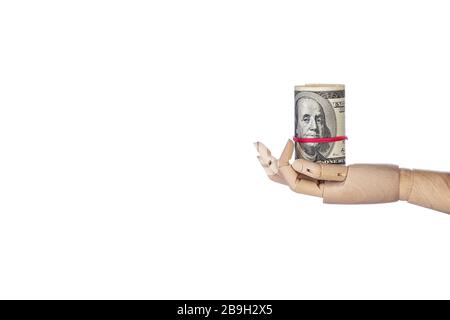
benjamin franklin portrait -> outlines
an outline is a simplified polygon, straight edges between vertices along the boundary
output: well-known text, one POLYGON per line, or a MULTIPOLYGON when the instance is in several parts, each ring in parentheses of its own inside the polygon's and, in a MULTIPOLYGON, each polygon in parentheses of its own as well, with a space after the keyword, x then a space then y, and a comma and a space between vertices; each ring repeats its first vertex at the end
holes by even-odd
MULTIPOLYGON (((311 92, 298 92, 295 97, 295 120, 296 136, 300 138, 324 138, 336 136, 336 117, 333 109, 329 101, 318 94, 311 92)), ((314 143, 296 143, 296 158, 301 158, 313 161, 326 161, 333 147, 334 143, 314 143)))

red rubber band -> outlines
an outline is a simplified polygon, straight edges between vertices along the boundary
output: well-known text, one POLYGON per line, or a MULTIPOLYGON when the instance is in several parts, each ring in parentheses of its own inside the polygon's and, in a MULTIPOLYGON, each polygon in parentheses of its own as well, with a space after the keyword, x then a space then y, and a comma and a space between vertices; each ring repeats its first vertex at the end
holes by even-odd
POLYGON ((295 142, 304 143, 327 143, 345 140, 349 139, 346 137, 348 136, 335 136, 337 137, 321 138, 303 138, 293 137, 293 139, 295 142))

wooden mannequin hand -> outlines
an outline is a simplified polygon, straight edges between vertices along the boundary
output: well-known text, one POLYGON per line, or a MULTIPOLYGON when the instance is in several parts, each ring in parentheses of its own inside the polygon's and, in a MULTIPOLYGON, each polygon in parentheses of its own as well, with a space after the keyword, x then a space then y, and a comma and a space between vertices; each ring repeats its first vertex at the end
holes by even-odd
POLYGON ((266 173, 271 180, 288 185, 294 192, 321 197, 325 203, 355 204, 383 203, 404 200, 410 203, 440 211, 450 214, 450 173, 419 170, 404 169, 394 165, 376 164, 357 164, 349 166, 317 163, 302 159, 295 160, 291 165, 289 161, 293 154, 294 144, 289 139, 279 159, 275 159, 267 148, 260 142, 255 144, 259 154, 258 158, 266 173))
POLYGON ((265 170, 268 177, 272 180, 289 186, 293 191, 304 194, 322 197, 324 188, 324 181, 344 181, 347 173, 347 167, 342 165, 324 164, 316 163, 302 159, 295 160, 291 166, 289 161, 292 156, 294 146, 292 141, 288 140, 279 160, 273 157, 270 151, 263 143, 259 142, 255 143, 255 145, 259 154, 258 159, 265 170))

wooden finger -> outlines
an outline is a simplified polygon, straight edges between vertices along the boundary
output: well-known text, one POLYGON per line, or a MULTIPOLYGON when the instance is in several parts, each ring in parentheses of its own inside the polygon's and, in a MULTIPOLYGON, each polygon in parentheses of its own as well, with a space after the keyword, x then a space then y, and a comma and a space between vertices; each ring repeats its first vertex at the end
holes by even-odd
POLYGON ((289 166, 283 166, 279 168, 279 173, 281 177, 283 177, 286 182, 293 191, 298 193, 315 196, 322 197, 323 190, 321 185, 318 181, 306 179, 302 178, 302 175, 297 173, 292 167, 293 166, 287 165, 289 166))
POLYGON ((286 144, 278 162, 279 167, 288 166, 289 164, 289 160, 291 159, 293 152, 294 145, 292 141, 290 140, 288 140, 286 144))
POLYGON ((298 172, 318 180, 337 181, 344 181, 347 175, 348 167, 342 165, 328 164, 313 162, 303 159, 298 159, 293 162, 292 166, 294 170, 298 172))

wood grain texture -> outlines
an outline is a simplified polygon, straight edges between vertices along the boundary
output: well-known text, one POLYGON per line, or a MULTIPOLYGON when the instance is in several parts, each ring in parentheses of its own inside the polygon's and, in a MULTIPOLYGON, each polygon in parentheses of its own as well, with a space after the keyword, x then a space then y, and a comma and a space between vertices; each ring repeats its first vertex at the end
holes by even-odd
POLYGON ((357 204, 384 203, 393 202, 399 200, 399 190, 400 178, 398 166, 393 165, 361 164, 357 164, 348 166, 348 173, 345 181, 341 182, 325 182, 323 195, 324 203, 357 204))
POLYGON ((410 193, 406 200, 410 203, 446 213, 450 213, 450 173, 446 172, 441 172, 422 170, 412 170, 412 184, 410 193))

